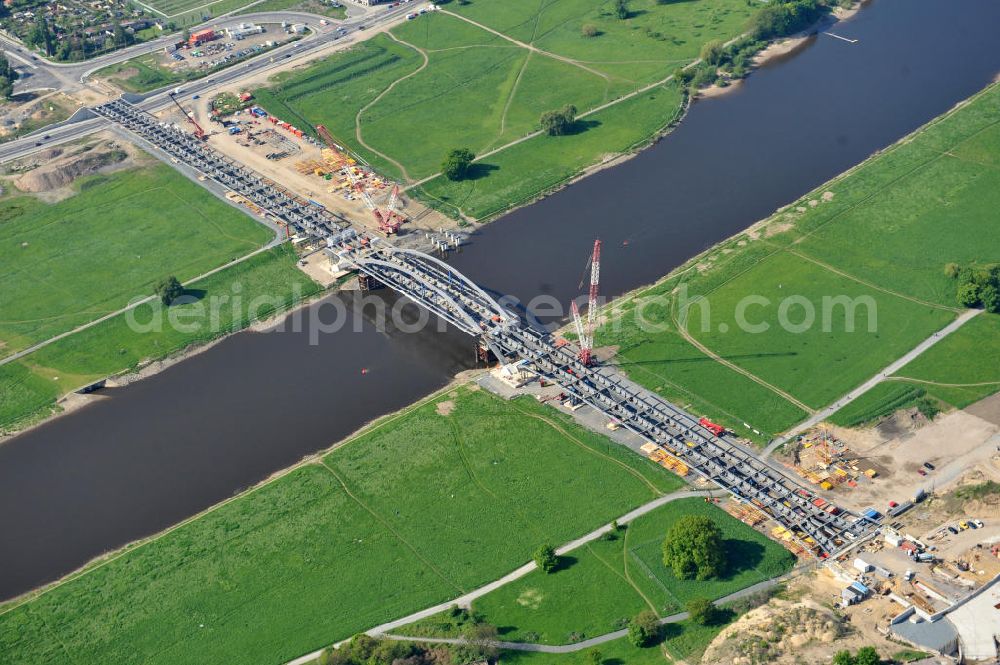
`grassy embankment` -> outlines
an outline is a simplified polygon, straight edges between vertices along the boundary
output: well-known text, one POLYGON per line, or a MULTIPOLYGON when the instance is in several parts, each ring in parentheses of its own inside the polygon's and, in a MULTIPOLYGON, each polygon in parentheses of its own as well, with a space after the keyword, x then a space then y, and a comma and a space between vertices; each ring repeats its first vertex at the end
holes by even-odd
MULTIPOLYGON (((991 232, 1000 202, 1000 103, 1000 86, 993 85, 957 111, 948 114, 856 168, 812 192, 748 232, 736 236, 685 265, 657 284, 612 306, 613 323, 600 330, 598 343, 620 346, 619 364, 636 380, 691 408, 712 415, 745 434, 744 421, 764 433, 758 439, 768 438, 805 417, 801 405, 818 410, 855 387, 952 320, 958 310, 954 280, 945 275, 944 264, 985 265, 1000 259, 1000 236, 991 232), (816 314, 815 324, 803 332, 790 332, 779 324, 780 303, 790 296, 800 297, 816 314), (847 331, 846 307, 830 305, 825 332, 823 297, 871 298, 872 310, 863 304, 856 309, 854 332, 847 331), (747 322, 770 326, 762 333, 743 332, 736 322, 737 305, 747 296, 763 296, 768 303, 745 308, 747 322), (710 311, 693 304, 685 327, 679 326, 679 298, 673 290, 685 284, 689 299, 706 296, 710 311), (662 330, 642 330, 635 320, 637 307, 662 330), (691 343, 692 339, 730 364, 724 364, 691 343)), ((902 376, 931 382, 980 385, 945 386, 911 382, 942 402, 962 407, 1000 388, 995 365, 984 361, 1000 344, 998 316, 984 313, 899 372, 902 376)), ((920 395, 901 395, 907 387, 893 383, 878 388, 850 408, 849 421, 873 417, 920 395)), ((787 308, 789 322, 804 322, 806 305, 800 302, 787 308)))
MULTIPOLYGON (((616 18, 607 3, 580 0, 544 5, 520 1, 497 3, 478 0, 463 5, 450 4, 445 8, 502 33, 504 37, 445 13, 431 13, 392 29, 391 36, 380 35, 311 66, 276 76, 270 87, 255 92, 263 107, 304 127, 322 124, 376 167, 394 178, 415 181, 434 175, 448 150, 465 146, 480 155, 537 131, 542 113, 571 103, 582 113, 666 78, 678 67, 695 60, 704 42, 737 36, 754 8, 735 0, 661 4, 653 0, 631 1, 629 19, 616 18), (515 42, 528 43, 546 53, 526 48, 515 42), (584 35, 584 25, 592 28, 593 36, 584 35)), ((457 183, 434 179, 413 192, 449 213, 481 218, 535 197, 609 155, 625 151, 648 140, 677 117, 684 96, 677 86, 667 83, 579 121, 570 136, 536 137, 504 150, 474 166, 471 179, 457 183)))
POLYGON ((327 3, 319 0, 263 0, 259 2, 250 4, 234 13, 238 15, 242 14, 264 12, 291 11, 312 13, 334 19, 346 19, 346 7, 342 5, 338 7, 334 7, 327 3))
MULTIPOLYGON (((485 621, 502 628, 503 640, 561 644, 577 642, 621 629, 629 618, 649 608, 662 617, 684 611, 685 602, 697 597, 717 599, 789 571, 795 560, 788 551, 702 499, 684 499, 664 506, 634 521, 619 538, 598 540, 563 557, 560 569, 550 575, 537 571, 474 602, 472 609, 485 621), (721 528, 726 542, 729 568, 724 578, 705 581, 679 580, 662 562, 662 543, 664 535, 679 518, 691 514, 708 516, 721 528)), ((687 620, 665 628, 665 645, 674 657, 689 658, 701 651, 724 624, 736 617, 730 613, 717 625, 704 627, 687 620)), ((446 613, 400 629, 399 634, 418 636, 452 636, 461 627, 446 613)))
POLYGON ((61 122, 67 119, 77 110, 77 106, 66 96, 59 94, 50 96, 40 101, 32 101, 37 96, 33 93, 26 95, 15 95, 11 103, 31 105, 35 108, 22 120, 16 128, 0 136, 0 143, 11 141, 53 124, 61 122))
MULTIPOLYGON (((127 305, 133 297, 151 295, 155 281, 171 273, 184 282, 264 245, 271 232, 162 164, 105 175, 85 177, 73 184, 77 193, 57 203, 45 203, 33 196, 19 194, 0 199, 0 263, 3 267, 0 291, 0 352, 7 354, 52 337, 127 305)), ((251 315, 263 317, 320 288, 294 267, 295 253, 279 247, 194 284, 202 300, 170 308, 177 317, 205 308, 194 329, 183 333, 168 324, 157 332, 139 333, 130 329, 126 315, 117 316, 41 349, 17 361, 0 366, 0 429, 9 429, 48 414, 59 396, 104 376, 137 367, 143 361, 158 358, 246 325, 251 315), (242 305, 234 310, 231 304, 219 309, 219 327, 210 329, 207 306, 214 296, 233 293, 241 288, 242 305), (274 300, 250 311, 256 296, 268 296, 274 300)), ((140 306, 134 318, 144 323, 165 313, 159 302, 140 306)))
POLYGON ((447 599, 496 578, 526 562, 540 542, 562 543, 682 484, 677 477, 531 400, 504 401, 471 387, 459 387, 384 420, 322 458, 303 465, 144 544, 132 548, 0 614, 0 649, 13 663, 47 662, 69 651, 79 663, 134 663, 281 662, 372 626, 447 599))

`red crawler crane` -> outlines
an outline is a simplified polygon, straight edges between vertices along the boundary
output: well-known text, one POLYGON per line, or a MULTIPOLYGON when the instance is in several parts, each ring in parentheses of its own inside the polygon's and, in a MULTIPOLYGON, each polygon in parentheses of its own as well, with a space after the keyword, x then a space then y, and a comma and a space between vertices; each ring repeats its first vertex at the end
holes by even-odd
POLYGON ((168 93, 168 95, 184 116, 195 128, 195 136, 200 140, 207 140, 208 135, 198 123, 197 123, 192 114, 188 113, 175 98, 173 93, 168 93))
POLYGON ((593 344, 596 325, 597 300, 599 284, 601 241, 597 239, 594 243, 589 262, 591 271, 587 318, 586 326, 581 320, 580 313, 575 301, 571 303, 571 307, 578 336, 580 348, 578 356, 581 362, 589 366, 592 361, 593 344))

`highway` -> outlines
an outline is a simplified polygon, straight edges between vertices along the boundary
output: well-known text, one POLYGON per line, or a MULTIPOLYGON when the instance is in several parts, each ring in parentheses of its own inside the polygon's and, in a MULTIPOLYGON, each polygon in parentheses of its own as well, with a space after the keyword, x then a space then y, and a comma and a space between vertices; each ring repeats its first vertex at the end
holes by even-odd
MULTIPOLYGON (((284 45, 198 80, 181 84, 185 95, 204 94, 217 87, 235 83, 242 79, 318 56, 338 44, 351 43, 371 29, 398 19, 413 11, 420 5, 415 2, 388 9, 376 9, 366 14, 341 21, 332 21, 326 26, 319 25, 320 16, 299 12, 263 12, 207 22, 204 26, 223 27, 241 22, 276 23, 283 21, 307 23, 314 31, 303 39, 284 45)), ((82 63, 56 63, 43 59, 8 37, 0 35, 0 42, 11 56, 15 65, 22 60, 19 71, 27 69, 31 79, 40 80, 44 76, 57 82, 54 86, 65 89, 81 88, 83 79, 98 69, 162 48, 177 37, 162 38, 82 63)), ((108 120, 97 117, 87 109, 82 109, 67 121, 54 124, 13 141, 0 145, 0 163, 26 156, 43 148, 76 140, 108 126, 108 120)), ((126 97, 144 111, 159 112, 171 104, 168 94, 174 86, 167 87, 140 95, 130 94, 126 97)))

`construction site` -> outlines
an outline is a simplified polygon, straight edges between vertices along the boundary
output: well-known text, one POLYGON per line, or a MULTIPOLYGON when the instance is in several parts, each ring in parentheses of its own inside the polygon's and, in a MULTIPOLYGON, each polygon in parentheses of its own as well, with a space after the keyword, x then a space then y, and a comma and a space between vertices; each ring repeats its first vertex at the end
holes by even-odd
POLYGON ((173 123, 198 122, 206 137, 211 135, 213 146, 227 156, 300 193, 310 200, 383 236, 400 235, 408 230, 437 231, 455 228, 455 222, 406 196, 399 185, 381 176, 357 155, 351 152, 323 126, 307 127, 298 126, 293 119, 283 118, 256 104, 252 96, 245 88, 219 92, 210 99, 188 99, 161 117, 173 123))

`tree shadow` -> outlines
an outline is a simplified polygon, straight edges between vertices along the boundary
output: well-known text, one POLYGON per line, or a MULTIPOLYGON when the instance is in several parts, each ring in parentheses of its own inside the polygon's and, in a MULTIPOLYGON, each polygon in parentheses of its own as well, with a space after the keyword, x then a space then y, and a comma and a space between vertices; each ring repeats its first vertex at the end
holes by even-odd
POLYGON ((571 124, 563 135, 566 136, 572 136, 581 134, 602 124, 600 121, 591 119, 577 119, 571 124))
POLYGON ((190 304, 201 301, 207 295, 207 291, 203 289, 189 289, 185 288, 181 295, 176 298, 171 302, 171 306, 190 304))
POLYGON ((618 658, 609 658, 601 661, 601 665, 625 665, 625 660, 618 658))
POLYGON ((464 180, 474 181, 488 176, 491 172, 499 170, 499 166, 493 164, 481 163, 477 162, 470 165, 465 176, 464 180))
POLYGON ((568 569, 577 563, 580 560, 576 557, 568 555, 562 555, 557 558, 556 566, 549 572, 552 574, 568 569))
POLYGON ((726 625, 731 622, 737 617, 736 612, 728 608, 723 608, 716 606, 705 625, 715 627, 726 625))
POLYGON ((498 626, 497 631, 498 635, 503 636, 513 633, 517 630, 517 626, 498 626))
POLYGON ((727 564, 727 568, 720 578, 726 580, 731 578, 744 571, 756 568, 762 562, 766 549, 759 543, 751 541, 735 539, 725 539, 723 543, 727 564))

